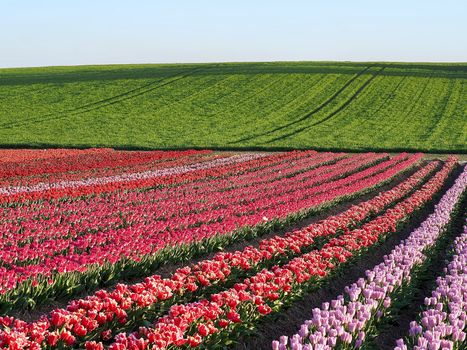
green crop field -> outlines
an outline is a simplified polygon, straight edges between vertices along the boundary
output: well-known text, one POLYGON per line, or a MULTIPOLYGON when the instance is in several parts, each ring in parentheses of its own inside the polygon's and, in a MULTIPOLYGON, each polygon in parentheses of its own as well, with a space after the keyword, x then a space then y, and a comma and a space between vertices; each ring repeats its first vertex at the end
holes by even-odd
POLYGON ((429 152, 467 152, 467 64, 334 63, 330 62, 299 62, 295 63, 252 63, 161 65, 127 65, 0 69, 0 147, 102 146, 132 148, 191 148, 260 149, 305 148, 355 150, 419 150, 429 152))

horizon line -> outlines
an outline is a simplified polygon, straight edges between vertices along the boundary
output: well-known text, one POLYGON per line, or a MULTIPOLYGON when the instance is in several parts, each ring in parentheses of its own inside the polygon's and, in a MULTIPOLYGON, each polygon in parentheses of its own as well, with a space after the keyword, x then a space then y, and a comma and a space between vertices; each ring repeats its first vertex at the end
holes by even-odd
POLYGON ((45 65, 29 66, 4 66, 0 67, 1 70, 10 69, 48 68, 75 67, 111 66, 138 65, 181 65, 185 64, 188 65, 205 64, 246 63, 244 64, 253 63, 305 63, 309 62, 318 63, 396 63, 419 64, 467 64, 467 61, 437 61, 433 60, 421 61, 410 61, 394 60, 390 61, 380 60, 274 60, 266 61, 262 60, 232 61, 214 60, 212 61, 184 61, 160 62, 118 63, 94 63, 72 64, 45 65))

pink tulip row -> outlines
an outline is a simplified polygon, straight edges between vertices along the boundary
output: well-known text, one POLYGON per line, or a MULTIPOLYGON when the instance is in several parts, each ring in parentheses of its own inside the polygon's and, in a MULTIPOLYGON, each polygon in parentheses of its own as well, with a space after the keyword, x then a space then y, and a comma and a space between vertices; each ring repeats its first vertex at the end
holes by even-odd
MULTIPOLYGON (((425 177, 435 169, 437 163, 431 163, 421 169, 405 181, 393 189, 385 192, 368 201, 353 207, 340 215, 328 219, 320 223, 312 225, 306 229, 288 234, 283 238, 277 237, 262 242, 259 249, 248 247, 241 252, 228 254, 220 253, 211 261, 202 262, 190 268, 179 269, 171 279, 162 279, 156 276, 149 278, 143 283, 132 286, 119 285, 113 293, 98 292, 95 296, 72 302, 66 310, 57 310, 51 313, 49 318, 44 318, 33 324, 28 325, 18 320, 8 319, 4 321, 14 325, 16 339, 8 337, 12 334, 4 335, 5 342, 19 341, 25 337, 36 338, 39 343, 44 341, 51 346, 75 342, 79 338, 85 338, 88 333, 99 330, 104 339, 112 334, 112 327, 108 327, 120 322, 122 315, 128 316, 132 308, 143 308, 176 295, 195 290, 209 284, 218 283, 233 273, 235 269, 249 270, 264 259, 270 259, 275 256, 294 252, 299 253, 302 246, 308 246, 313 244, 314 237, 322 235, 331 235, 340 228, 344 228, 348 225, 357 223, 373 213, 383 210, 386 206, 404 196, 418 183, 422 182, 425 177), (106 315, 107 319, 99 318, 101 314, 106 315), (23 337, 18 336, 22 331, 23 337), (103 309, 109 307, 107 311, 103 309)), ((349 245, 336 238, 334 243, 330 243, 323 253, 324 259, 331 253, 340 251, 336 245, 341 248, 349 245)), ((356 238, 349 234, 351 241, 356 238)), ((345 259, 345 254, 337 254, 345 259)), ((35 347, 30 343, 31 348, 35 347)))
POLYGON ((410 336, 407 340, 407 345, 402 339, 398 340, 398 344, 395 350, 406 350, 409 348, 416 350, 461 349, 467 341, 466 337, 467 315, 467 226, 464 226, 463 233, 454 241, 454 254, 451 261, 445 270, 445 276, 437 278, 437 287, 432 293, 431 297, 425 298, 425 303, 426 310, 421 313, 419 322, 415 321, 411 322, 409 332, 410 336))
MULTIPOLYGON (((40 221, 32 221, 30 227, 22 222, 20 231, 15 230, 25 240, 28 236, 35 237, 31 243, 27 241, 19 246, 11 246, 9 250, 2 250, 1 255, 2 260, 8 262, 9 268, 1 267, 3 278, 9 288, 14 288, 17 283, 35 275, 49 275, 53 272, 78 271, 85 271, 89 264, 101 264, 108 260, 114 262, 124 257, 137 259, 147 254, 152 254, 169 243, 178 244, 229 232, 239 227, 261 223, 266 215, 270 218, 278 217, 277 209, 283 208, 288 209, 284 216, 307 207, 307 203, 315 197, 323 198, 316 205, 329 198, 332 193, 322 193, 326 188, 315 186, 330 178, 329 173, 322 178, 311 178, 315 187, 309 187, 306 182, 293 183, 293 178, 287 179, 293 184, 280 186, 284 193, 274 189, 274 196, 257 200, 251 204, 230 205, 229 198, 222 205, 228 208, 190 214, 189 218, 175 217, 170 220, 155 221, 151 218, 145 218, 144 213, 162 209, 159 202, 152 206, 146 206, 140 211, 130 207, 131 217, 127 217, 128 226, 112 229, 113 216, 107 222, 99 217, 98 211, 94 211, 97 232, 92 226, 84 226, 79 218, 73 218, 78 224, 72 224, 63 230, 62 222, 51 224, 50 220, 40 221), (52 233, 52 239, 37 240, 36 231, 52 233), (298 200, 294 194, 302 187, 310 189, 302 191, 298 200), (199 227, 190 227, 190 223, 204 222, 199 227), (62 231, 67 232, 66 238, 59 236, 62 231), (142 240, 133 239, 140 235, 142 240), (254 210, 252 215, 248 210, 254 210), (89 228, 93 231, 86 233, 89 228), (294 203, 297 207, 291 207, 294 203)), ((379 170, 382 166, 376 165, 368 174, 364 171, 340 180, 329 182, 329 189, 337 190, 379 170)), ((354 169, 362 164, 358 162, 341 167, 337 166, 333 174, 348 171, 349 167, 354 169)), ((60 205, 60 210, 67 210, 67 205, 60 205)), ((39 211, 36 215, 50 216, 39 211)), ((15 242, 16 237, 12 236, 10 241, 15 242)), ((386 167, 395 163, 382 164, 386 167)), ((258 187, 253 187, 255 194, 258 187)), ((336 192, 331 198, 340 194, 336 192)), ((417 158, 411 157, 412 162, 417 158)), ((225 200, 224 196, 217 197, 225 200)), ((81 204, 88 207, 88 203, 81 204)), ((410 164, 400 163, 405 166, 410 164)), ((114 206, 111 210, 116 211, 114 206)), ((63 217, 59 216, 61 222, 63 217)))
MULTIPOLYGON (((419 190, 395 206, 362 227, 332 239, 319 250, 315 250, 293 259, 281 267, 276 266, 269 270, 264 270, 229 289, 193 303, 172 306, 167 315, 159 319, 152 328, 142 327, 130 334, 119 333, 109 348, 113 350, 134 349, 164 349, 187 344, 194 347, 217 337, 225 340, 234 325, 254 320, 272 312, 273 308, 277 307, 287 300, 309 283, 326 275, 327 271, 331 270, 364 248, 372 246, 384 235, 394 231, 398 223, 408 219, 411 213, 422 206, 437 193, 454 167, 454 161, 448 161, 442 169, 419 190)), ((87 349, 102 349, 104 344, 96 342, 87 342, 87 349)))
MULTIPOLYGON (((372 323, 376 319, 384 316, 384 310, 391 306, 391 296, 404 283, 410 283, 412 269, 426 258, 423 253, 426 248, 433 245, 451 219, 450 215, 467 186, 467 169, 462 173, 453 186, 446 192, 429 217, 388 255, 384 257, 384 261, 373 269, 366 272, 366 278, 361 278, 351 285, 345 288, 345 294, 339 296, 330 302, 323 303, 322 308, 313 308, 313 317, 302 325, 299 332, 290 338, 290 343, 287 336, 283 336, 279 340, 273 341, 272 346, 273 350, 283 350, 287 349, 300 350, 354 349, 362 346, 372 323)), ((430 346, 422 349, 432 349, 430 346)))

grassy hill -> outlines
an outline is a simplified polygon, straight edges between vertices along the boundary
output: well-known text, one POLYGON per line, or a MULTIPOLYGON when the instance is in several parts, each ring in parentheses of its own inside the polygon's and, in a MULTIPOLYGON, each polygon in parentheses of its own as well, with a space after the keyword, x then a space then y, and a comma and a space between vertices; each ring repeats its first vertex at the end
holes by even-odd
POLYGON ((356 150, 417 150, 437 152, 467 152, 467 64, 437 64, 289 62, 285 63, 252 63, 161 65, 127 65, 0 69, 0 146, 101 146, 139 148, 183 148, 187 147, 220 148, 310 148, 356 150))

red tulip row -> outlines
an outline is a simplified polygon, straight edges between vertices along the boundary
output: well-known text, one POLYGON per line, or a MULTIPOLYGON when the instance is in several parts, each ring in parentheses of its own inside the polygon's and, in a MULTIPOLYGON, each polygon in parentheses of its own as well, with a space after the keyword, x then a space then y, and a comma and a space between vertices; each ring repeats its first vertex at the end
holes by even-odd
MULTIPOLYGON (((210 151, 143 151, 116 151, 112 149, 91 149, 82 151, 72 150, 61 150, 62 153, 60 157, 46 157, 25 159, 20 156, 11 160, 0 162, 0 178, 61 173, 72 171, 79 171, 120 166, 128 166, 145 162, 152 162, 164 159, 185 157, 192 155, 201 155, 213 153, 210 151)), ((25 151, 17 150, 18 154, 25 151)), ((36 154, 44 151, 37 150, 36 154)))
POLYGON ((91 148, 82 150, 78 149, 0 149, 0 163, 20 163, 27 162, 32 160, 54 158, 61 158, 76 155, 82 155, 92 153, 99 153, 108 152, 111 150, 107 148, 91 148))
MULTIPOLYGON (((117 335, 109 348, 113 350, 154 348, 163 350, 169 346, 181 346, 187 344, 194 347, 204 342, 212 341, 221 337, 227 338, 230 331, 243 323, 248 324, 280 307, 286 301, 309 287, 325 276, 339 265, 366 248, 373 246, 384 236, 396 230, 397 226, 409 218, 413 212, 422 207, 440 190, 455 165, 455 160, 451 158, 440 171, 419 190, 395 206, 362 227, 351 231, 332 239, 319 250, 315 250, 293 259, 282 266, 275 266, 268 270, 264 269, 254 276, 246 279, 241 283, 237 283, 234 287, 219 293, 213 294, 208 298, 193 303, 172 306, 167 315, 158 320, 153 328, 141 327, 136 331, 128 335, 124 333, 117 335)), ((55 336, 62 341, 73 343, 74 337, 69 331, 63 331, 55 336)), ((103 342, 89 341, 86 345, 86 349, 103 349, 103 342)), ((98 325, 100 320, 94 319, 98 325)), ((126 319, 122 313, 122 320, 126 319)))
MULTIPOLYGON (((64 237, 12 246, 0 253, 1 260, 9 265, 0 268, 2 278, 8 289, 14 288, 18 283, 38 275, 48 276, 55 271, 59 273, 73 271, 85 272, 91 264, 102 264, 108 261, 115 263, 123 258, 138 260, 147 255, 153 254, 169 244, 177 245, 207 238, 217 234, 223 234, 245 225, 255 225, 262 222, 265 216, 269 218, 283 217, 308 207, 308 202, 319 200, 316 205, 338 196, 341 188, 378 172, 397 162, 397 158, 384 162, 340 180, 323 183, 339 174, 354 170, 363 164, 346 164, 342 167, 336 166, 336 170, 321 177, 317 176, 310 179, 312 185, 305 182, 294 183, 293 178, 286 178, 290 185, 283 184, 272 191, 273 197, 268 195, 268 191, 264 191, 266 196, 250 203, 244 195, 245 204, 232 205, 227 197, 227 202, 220 202, 223 208, 191 214, 184 218, 175 217, 170 220, 155 221, 151 218, 144 218, 144 213, 153 210, 165 210, 159 204, 154 207, 144 207, 144 211, 131 213, 133 219, 127 218, 127 225, 114 229, 111 222, 96 218, 97 224, 108 229, 98 229, 87 234, 80 223, 75 235, 69 233, 64 237), (287 211, 277 213, 281 209, 287 211), (143 221, 137 221, 142 217, 143 221)), ((52 224, 45 220, 46 227, 33 224, 28 231, 32 236, 36 230, 40 232, 52 224)), ((62 229, 59 223, 52 231, 59 233, 62 229)), ((24 236, 25 231, 19 233, 24 236)), ((255 186, 254 191, 259 190, 255 186)))
POLYGON ((164 280, 157 276, 150 277, 143 283, 131 286, 118 285, 113 293, 98 292, 95 296, 72 302, 66 310, 56 310, 51 313, 49 318, 44 318, 33 324, 27 324, 7 319, 3 322, 14 323, 16 332, 20 333, 20 326, 30 339, 36 337, 49 345, 70 342, 76 338, 87 339, 93 334, 105 338, 111 335, 112 330, 116 324, 127 322, 128 314, 132 311, 134 315, 139 315, 138 311, 154 305, 175 295, 179 297, 185 293, 189 293, 212 283, 219 283, 239 271, 249 271, 265 264, 268 260, 292 254, 300 254, 302 249, 313 245, 316 237, 333 235, 339 230, 355 224, 382 210, 410 192, 413 187, 422 182, 426 176, 436 168, 437 163, 430 163, 401 184, 390 190, 380 194, 374 198, 350 209, 339 215, 335 216, 302 230, 289 233, 284 238, 280 237, 262 241, 258 249, 247 247, 242 252, 228 253, 219 253, 213 260, 205 261, 188 268, 180 269, 169 279, 164 280), (125 322, 121 319, 125 315, 125 322))
POLYGON ((223 166, 246 161, 250 159, 263 157, 264 154, 251 154, 221 155, 217 155, 211 156, 211 159, 200 158, 201 161, 193 163, 184 159, 180 166, 159 169, 143 172, 117 174, 112 176, 96 177, 86 178, 81 180, 52 182, 43 182, 30 186, 8 187, 0 188, 0 203, 11 203, 23 201, 43 200, 67 197, 78 197, 98 194, 126 189, 132 189, 144 187, 150 187, 163 185, 168 186, 178 182, 172 180, 192 180, 196 178, 192 173, 197 174, 199 178, 203 178, 202 174, 209 174, 209 170, 214 169, 220 170, 223 166), (188 176, 183 177, 183 175, 192 175, 188 176))
MULTIPOLYGON (((0 178, 0 185, 8 185, 12 186, 31 185, 46 181, 49 182, 56 182, 70 180, 77 180, 85 178, 98 176, 103 177, 130 172, 141 172, 158 169, 193 164, 197 162, 224 158, 232 155, 228 153, 214 153, 210 152, 206 153, 201 152, 192 154, 189 152, 184 153, 180 152, 175 156, 162 158, 158 161, 142 162, 137 157, 127 164, 122 163, 115 167, 99 168, 85 170, 61 173, 41 174, 34 176, 6 178, 0 178)), ((311 155, 320 155, 325 154, 314 151, 304 151, 300 152, 293 152, 277 153, 240 163, 235 163, 231 165, 244 164, 243 170, 258 169, 263 166, 270 166, 283 163, 301 158, 304 154, 311 155)))
POLYGON ((146 161, 139 159, 132 159, 133 162, 116 164, 102 168, 87 169, 83 170, 52 173, 42 173, 35 175, 7 177, 0 178, 0 188, 3 193, 8 189, 18 187, 31 187, 47 183, 54 183, 83 180, 88 178, 114 176, 131 172, 142 172, 184 165, 189 165, 216 159, 228 157, 228 154, 218 154, 214 153, 202 154, 180 154, 174 157, 157 159, 151 161, 146 161))

